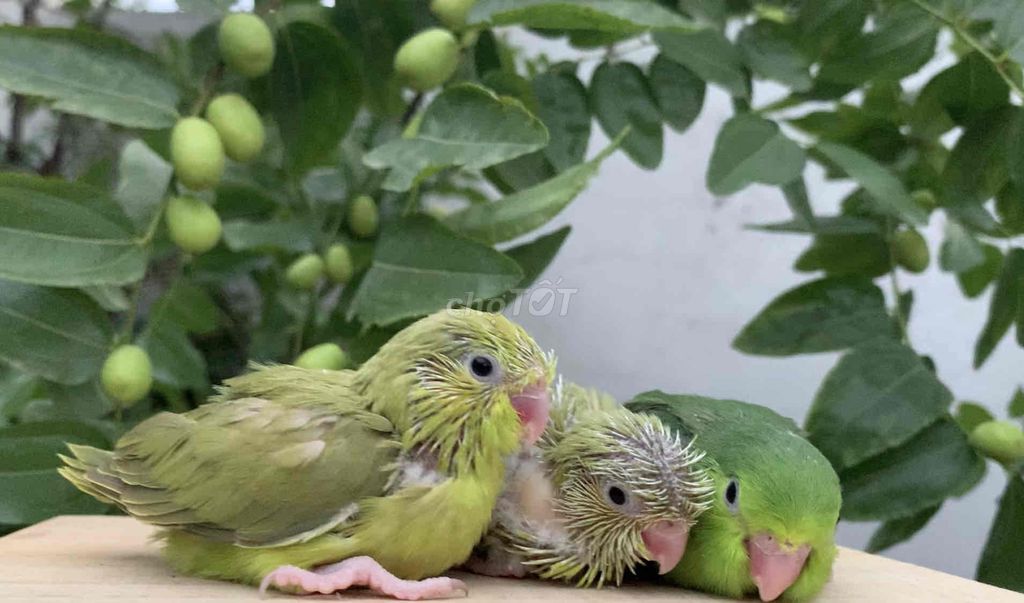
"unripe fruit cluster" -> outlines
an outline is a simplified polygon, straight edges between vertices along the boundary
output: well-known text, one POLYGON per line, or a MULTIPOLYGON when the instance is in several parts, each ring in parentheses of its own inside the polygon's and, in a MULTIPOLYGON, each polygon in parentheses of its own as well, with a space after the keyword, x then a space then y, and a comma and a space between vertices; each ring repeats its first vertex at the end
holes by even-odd
MULTIPOLYGON (((265 131, 258 112, 246 99, 237 94, 223 94, 213 99, 206 108, 205 119, 195 116, 181 118, 171 131, 170 153, 177 180, 191 190, 203 190, 215 187, 224 175, 225 157, 242 162, 250 161, 260 153, 265 141, 265 131)), ((229 68, 247 77, 258 77, 268 73, 274 59, 274 42, 272 34, 262 19, 253 14, 231 14, 222 21, 218 31, 218 42, 222 58, 229 68)), ((189 197, 176 197, 169 200, 165 217, 171 239, 184 251, 194 254, 204 253, 215 246, 221 235, 221 222, 215 211, 202 201, 189 197)))
POLYGON ((147 395, 152 385, 152 366, 148 355, 141 347, 134 345, 122 345, 111 352, 104 363, 101 372, 101 385, 108 396, 121 408, 127 408, 147 395))
POLYGON ((431 0, 430 9, 446 28, 431 28, 418 33, 406 41, 398 50, 394 59, 394 69, 404 84, 417 91, 424 92, 440 86, 450 79, 458 67, 460 47, 458 41, 452 32, 459 32, 465 28, 468 15, 476 0, 431 0))
POLYGON ((303 290, 314 290, 325 275, 333 282, 339 284, 346 284, 352 277, 354 270, 353 262, 348 247, 341 243, 336 243, 327 249, 322 257, 311 253, 303 255, 293 261, 287 268, 285 272, 285 279, 292 287, 303 290))

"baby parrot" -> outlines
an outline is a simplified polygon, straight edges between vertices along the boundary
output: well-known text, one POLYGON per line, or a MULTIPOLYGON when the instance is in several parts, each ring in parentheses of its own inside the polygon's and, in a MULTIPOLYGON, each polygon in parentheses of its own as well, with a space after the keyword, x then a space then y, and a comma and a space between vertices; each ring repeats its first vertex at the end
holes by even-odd
POLYGON ((466 568, 487 575, 520 576, 532 573, 542 578, 574 581, 580 586, 620 583, 625 573, 646 560, 656 561, 665 572, 677 565, 686 547, 688 533, 696 518, 710 505, 714 487, 710 477, 698 466, 703 456, 686 436, 685 443, 653 416, 631 413, 600 393, 560 383, 556 386, 549 427, 538 443, 510 461, 505 488, 496 508, 492 527, 466 568))
POLYGON ((227 381, 209 404, 184 414, 162 413, 142 422, 119 440, 112 452, 74 444, 60 473, 84 491, 162 529, 165 554, 177 571, 309 593, 329 593, 359 584, 400 599, 437 598, 466 590, 461 581, 433 577, 466 560, 486 529, 502 486, 506 459, 524 442, 532 445, 544 429, 548 416, 548 384, 554 363, 522 329, 501 316, 469 310, 446 310, 418 321, 396 335, 357 371, 326 371, 287 366, 256 367, 253 372, 227 381))
POLYGON ((826 458, 801 436, 796 424, 766 408, 741 402, 651 391, 641 394, 625 406, 633 411, 657 417, 683 437, 695 437, 707 454, 708 470, 715 482, 714 503, 693 529, 682 562, 666 576, 670 582, 735 598, 757 593, 763 602, 781 598, 802 602, 820 591, 829 578, 836 553, 834 534, 841 504, 839 479, 826 458))

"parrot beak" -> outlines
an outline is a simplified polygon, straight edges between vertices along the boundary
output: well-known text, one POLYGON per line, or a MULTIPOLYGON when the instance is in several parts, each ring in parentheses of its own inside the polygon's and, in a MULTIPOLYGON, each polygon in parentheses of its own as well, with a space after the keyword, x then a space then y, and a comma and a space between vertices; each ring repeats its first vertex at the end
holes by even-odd
POLYGON ((548 387, 546 381, 541 380, 536 383, 527 387, 517 394, 511 397, 511 403, 519 418, 523 431, 522 439, 526 445, 532 445, 539 439, 546 427, 549 416, 549 404, 548 387))
POLYGON ((758 588, 760 599, 765 602, 774 601, 798 579, 811 549, 807 544, 796 547, 788 544, 785 548, 780 546, 776 538, 769 534, 763 533, 747 539, 746 546, 750 562, 750 576, 758 588))
POLYGON ((647 528, 641 532, 641 537, 648 551, 650 559, 658 563, 659 567, 659 574, 664 574, 672 570, 680 561, 685 551, 688 539, 689 525, 681 521, 670 521, 662 520, 647 528))

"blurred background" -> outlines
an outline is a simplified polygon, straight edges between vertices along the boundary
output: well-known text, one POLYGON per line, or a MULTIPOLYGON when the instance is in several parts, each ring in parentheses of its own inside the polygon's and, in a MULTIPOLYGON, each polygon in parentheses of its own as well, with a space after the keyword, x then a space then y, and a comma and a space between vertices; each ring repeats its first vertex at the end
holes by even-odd
MULTIPOLYGON (((543 345, 558 352, 560 369, 567 379, 606 390, 623 400, 650 388, 759 402, 799 421, 805 416, 818 386, 839 357, 837 353, 774 359, 740 354, 730 346, 735 335, 778 293, 807 279, 789 268, 806 246, 805 237, 764 234, 745 225, 785 220, 792 216, 778 189, 755 185, 729 198, 715 198, 706 190, 705 173, 718 130, 734 111, 726 94, 711 86, 700 119, 682 136, 666 128, 664 162, 656 171, 643 171, 620 152, 607 160, 584 193, 544 230, 572 224, 572 233, 537 285, 574 290, 564 315, 533 316, 525 303, 516 317, 543 345)), ((976 401, 998 414, 1021 381, 1024 352, 1007 338, 981 371, 972 370, 971 347, 986 318, 990 292, 974 300, 964 299, 952 278, 934 264, 921 275, 901 275, 904 285, 917 291, 917 303, 908 333, 916 349, 933 358, 946 385, 961 399, 976 401)), ((1002 471, 989 470, 982 485, 963 499, 950 499, 923 532, 909 542, 885 551, 884 555, 971 578, 1006 479, 1002 471)), ((111 13, 108 23, 145 46, 161 31, 192 32, 207 20, 200 17, 158 14, 177 8, 171 0, 139 0, 125 3, 111 13)), ((832 214, 852 186, 826 182, 819 168, 811 166, 807 181, 817 213, 832 214)), ((520 33, 511 40, 528 54, 547 53, 555 60, 568 50, 563 44, 520 33)), ((876 525, 842 523, 839 532, 840 544, 862 548, 876 525)), ((944 223, 937 213, 923 231, 933 252, 937 251, 944 223)), ((0 0, 0 21, 17 22, 20 1, 0 0)), ((923 81, 954 60, 940 55, 918 76, 923 81)), ((602 132, 595 127, 590 154, 608 144, 602 132)), ((68 22, 51 9, 40 12, 43 22, 68 22)), ((8 103, 0 103, 0 125, 8 122, 8 103)), ((32 128, 49 128, 46 122, 34 122, 32 128)), ((630 58, 645 59, 643 51, 630 58)))

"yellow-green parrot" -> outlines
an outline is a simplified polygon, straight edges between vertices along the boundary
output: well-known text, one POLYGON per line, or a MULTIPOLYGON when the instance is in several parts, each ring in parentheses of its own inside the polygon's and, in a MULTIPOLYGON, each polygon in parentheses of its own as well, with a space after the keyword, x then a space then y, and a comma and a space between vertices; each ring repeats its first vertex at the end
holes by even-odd
POLYGON ((600 393, 559 382, 556 387, 549 426, 539 443, 510 460, 505 489, 497 505, 491 529, 466 566, 472 571, 489 575, 521 577, 531 573, 541 578, 573 581, 580 586, 620 583, 624 574, 645 561, 655 561, 665 572, 673 568, 683 556, 690 528, 704 510, 710 506, 714 487, 710 477, 700 466, 703 455, 688 436, 684 441, 655 417, 632 413, 600 393))
POLYGON ((763 601, 784 600, 803 601, 818 593, 829 579, 836 552, 834 535, 842 500, 839 479, 824 455, 802 437, 796 424, 763 407, 742 402, 650 391, 639 395, 625 407, 655 417, 684 437, 694 437, 707 454, 707 470, 714 480, 715 497, 712 505, 691 532, 688 548, 679 565, 666 576, 671 583, 736 598, 757 593, 763 601))
POLYGON ((325 371, 286 366, 257 367, 253 372, 227 381, 211 403, 184 414, 162 413, 142 422, 118 441, 113 452, 73 445, 61 473, 80 489, 162 529, 163 549, 172 566, 185 573, 307 593, 329 593, 360 584, 399 599, 439 598, 466 590, 460 581, 436 576, 466 559, 485 531, 502 486, 506 457, 540 437, 548 417, 548 383, 554 371, 553 362, 522 329, 501 316, 469 310, 446 310, 418 321, 396 335, 357 371, 325 371))

